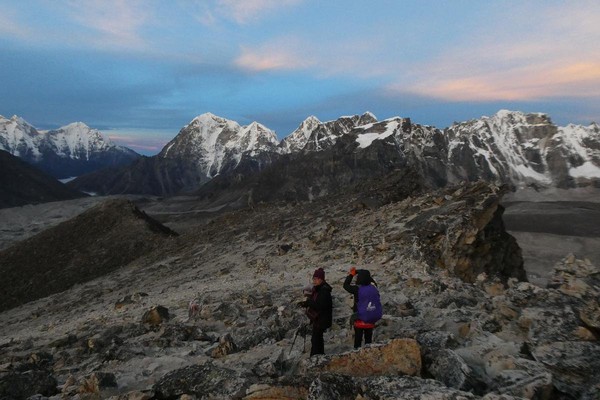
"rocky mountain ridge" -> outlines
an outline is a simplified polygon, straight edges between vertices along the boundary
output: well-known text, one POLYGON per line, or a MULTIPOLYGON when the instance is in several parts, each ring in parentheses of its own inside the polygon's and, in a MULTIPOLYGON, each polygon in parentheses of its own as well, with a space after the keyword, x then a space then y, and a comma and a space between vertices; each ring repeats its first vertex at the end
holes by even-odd
MULTIPOLYGON (((74 188, 105 194, 136 193, 166 195, 194 191, 216 178, 244 186, 246 191, 261 192, 251 181, 261 180, 260 174, 272 175, 271 170, 287 171, 294 168, 293 163, 306 165, 316 158, 329 159, 333 169, 339 169, 342 162, 358 176, 375 177, 387 173, 392 169, 410 167, 420 172, 423 180, 433 187, 441 187, 447 184, 484 179, 489 181, 509 183, 515 186, 559 187, 600 186, 600 128, 594 123, 587 127, 571 125, 557 128, 545 114, 528 114, 503 110, 492 116, 455 124, 444 130, 414 123, 408 118, 395 117, 379 122, 371 112, 322 123, 314 117, 309 117, 291 134, 279 142, 272 131, 255 122, 245 129, 235 122, 207 113, 193 120, 155 157, 122 169, 96 173, 73 182, 74 188), (370 163, 374 168, 360 172, 354 164, 370 163)), ((324 186, 315 193, 331 193, 336 189, 324 186)), ((285 176, 284 180, 302 180, 301 176, 285 176)), ((211 186, 224 186, 220 181, 211 186)), ((308 178, 320 179, 309 174, 308 178)))
POLYGON ((0 115, 0 150, 4 150, 14 155, 59 179, 73 177, 94 171, 105 167, 125 165, 140 157, 134 151, 124 147, 116 145, 106 138, 97 130, 89 127, 81 122, 75 122, 54 130, 44 131, 39 131, 22 118, 14 116, 9 119, 0 115))
MULTIPOLYGON (((484 178, 493 177, 522 186, 530 184, 566 188, 589 185, 598 187, 600 178, 600 127, 595 122, 586 127, 572 124, 565 127, 559 127, 553 124, 546 114, 524 114, 503 110, 491 117, 484 117, 478 120, 455 124, 445 131, 448 142, 448 161, 455 171, 463 168, 467 159, 472 160, 472 169, 467 163, 468 177, 473 169, 479 169, 483 171, 480 177, 484 178)), ((454 174, 460 178, 464 177, 454 171, 454 174)))

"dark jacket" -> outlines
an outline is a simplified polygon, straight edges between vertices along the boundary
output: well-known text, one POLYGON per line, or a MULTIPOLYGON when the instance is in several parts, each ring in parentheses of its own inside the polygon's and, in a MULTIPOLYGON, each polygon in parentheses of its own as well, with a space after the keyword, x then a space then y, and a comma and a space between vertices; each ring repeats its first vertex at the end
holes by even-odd
POLYGON ((324 330, 330 328, 332 324, 332 295, 331 297, 332 287, 327 282, 323 282, 321 285, 313 287, 312 295, 305 301, 308 308, 307 314, 311 320, 313 327, 324 330))

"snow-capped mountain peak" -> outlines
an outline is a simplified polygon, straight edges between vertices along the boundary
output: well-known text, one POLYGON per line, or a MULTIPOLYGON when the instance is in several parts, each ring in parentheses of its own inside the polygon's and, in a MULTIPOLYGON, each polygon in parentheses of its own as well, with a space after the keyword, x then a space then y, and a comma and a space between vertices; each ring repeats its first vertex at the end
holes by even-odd
POLYGON ((295 130, 281 141, 280 146, 283 153, 294 153, 302 150, 308 141, 311 135, 322 123, 319 119, 311 115, 300 124, 296 130, 295 130))
POLYGON ((199 115, 192 120, 188 125, 196 125, 211 126, 217 124, 235 123, 235 122, 222 117, 220 117, 212 113, 209 112, 199 115))
POLYGON ((75 122, 54 130, 44 131, 39 131, 20 117, 14 116, 9 120, 0 116, 0 148, 28 162, 37 166, 58 178, 62 178, 74 176, 106 166, 127 164, 139 156, 129 149, 114 144, 97 130, 89 127, 84 122, 75 122))
POLYGON ((252 122, 251 124, 241 129, 238 142, 241 152, 250 152, 252 156, 258 152, 271 151, 279 144, 279 142, 274 132, 258 122, 252 122))
POLYGON ((334 145, 339 138, 360 126, 369 124, 377 121, 376 117, 370 112, 367 112, 362 115, 343 116, 335 120, 324 122, 319 121, 316 117, 312 116, 303 121, 297 129, 284 139, 280 145, 283 153, 293 153, 301 151, 321 151, 334 145))
MULTIPOLYGON (((30 125, 23 118, 16 115, 13 115, 10 120, 13 121, 18 124, 23 125, 30 125)), ((0 116, 0 120, 1 119, 5 117, 0 116)))
POLYGON ((0 149, 4 150, 18 157, 35 159, 40 157, 40 153, 38 147, 38 143, 41 138, 40 134, 35 128, 20 117, 13 115, 10 119, 0 116, 0 149))
POLYGON ((363 119, 371 119, 375 121, 377 121, 378 120, 376 116, 371 112, 370 111, 366 111, 361 117, 363 119))
POLYGON ((84 123, 80 122, 74 122, 58 129, 45 132, 48 140, 54 147, 55 153, 61 156, 77 159, 89 159, 92 154, 99 151, 103 151, 111 147, 115 146, 109 139, 105 139, 99 131, 91 128, 84 123))
POLYGON ((223 168, 236 168, 245 153, 253 157, 265 152, 277 152, 278 141, 274 132, 258 122, 253 122, 247 126, 242 127, 237 122, 209 113, 205 113, 196 117, 180 131, 178 135, 162 149, 158 157, 184 160, 199 169, 204 176, 204 179, 213 177, 222 172, 223 168))

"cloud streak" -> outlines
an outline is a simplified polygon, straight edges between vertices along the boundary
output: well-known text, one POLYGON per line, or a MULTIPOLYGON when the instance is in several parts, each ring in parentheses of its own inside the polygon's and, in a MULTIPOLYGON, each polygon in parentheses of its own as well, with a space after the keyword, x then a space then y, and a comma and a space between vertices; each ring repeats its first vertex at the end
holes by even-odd
POLYGON ((4 5, 0 10, 0 36, 10 36, 23 39, 28 38, 31 34, 31 30, 19 23, 17 21, 16 13, 4 5))
POLYGON ((197 4, 201 11, 196 18, 202 23, 209 26, 216 25, 219 20, 224 19, 242 25, 256 22, 266 15, 271 14, 281 9, 289 8, 301 3, 305 0, 214 0, 210 2, 202 1, 197 4))
POLYGON ((73 21, 96 32, 96 36, 90 40, 97 47, 138 48, 146 46, 146 41, 140 31, 150 20, 149 7, 145 7, 143 2, 136 0, 95 0, 91 1, 69 1, 68 6, 68 11, 73 21))

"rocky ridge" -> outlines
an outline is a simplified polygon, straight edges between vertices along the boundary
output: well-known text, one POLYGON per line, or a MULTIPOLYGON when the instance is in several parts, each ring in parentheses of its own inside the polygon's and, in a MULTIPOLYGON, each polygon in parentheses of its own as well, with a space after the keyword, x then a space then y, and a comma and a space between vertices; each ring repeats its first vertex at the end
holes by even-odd
POLYGON ((105 276, 73 288, 1 313, 5 323, 0 329, 0 388, 3 396, 27 397, 38 393, 51 398, 199 398, 420 399, 424 397, 455 399, 594 399, 598 392, 599 351, 598 296, 600 270, 589 262, 570 255, 557 266, 550 286, 541 288, 525 281, 518 248, 504 235, 499 204, 505 188, 480 182, 431 192, 373 181, 346 196, 324 196, 309 203, 276 203, 223 214, 200 224, 162 247, 105 276), (362 350, 353 351, 348 321, 352 299, 340 286, 351 264, 371 270, 381 291, 385 314, 375 331, 375 344, 362 350), (334 325, 326 335, 326 355, 307 358, 300 333, 307 317, 295 305, 314 267, 325 266, 328 281, 334 288, 334 325), (368 365, 358 370, 357 358, 368 365))
POLYGON ((55 293, 63 291, 73 286, 106 274, 138 258, 145 253, 164 244, 172 236, 176 234, 138 209, 132 202, 124 200, 110 200, 96 206, 69 220, 43 231, 0 252, 0 271, 2 271, 2 281, 0 285, 0 311, 55 293))

